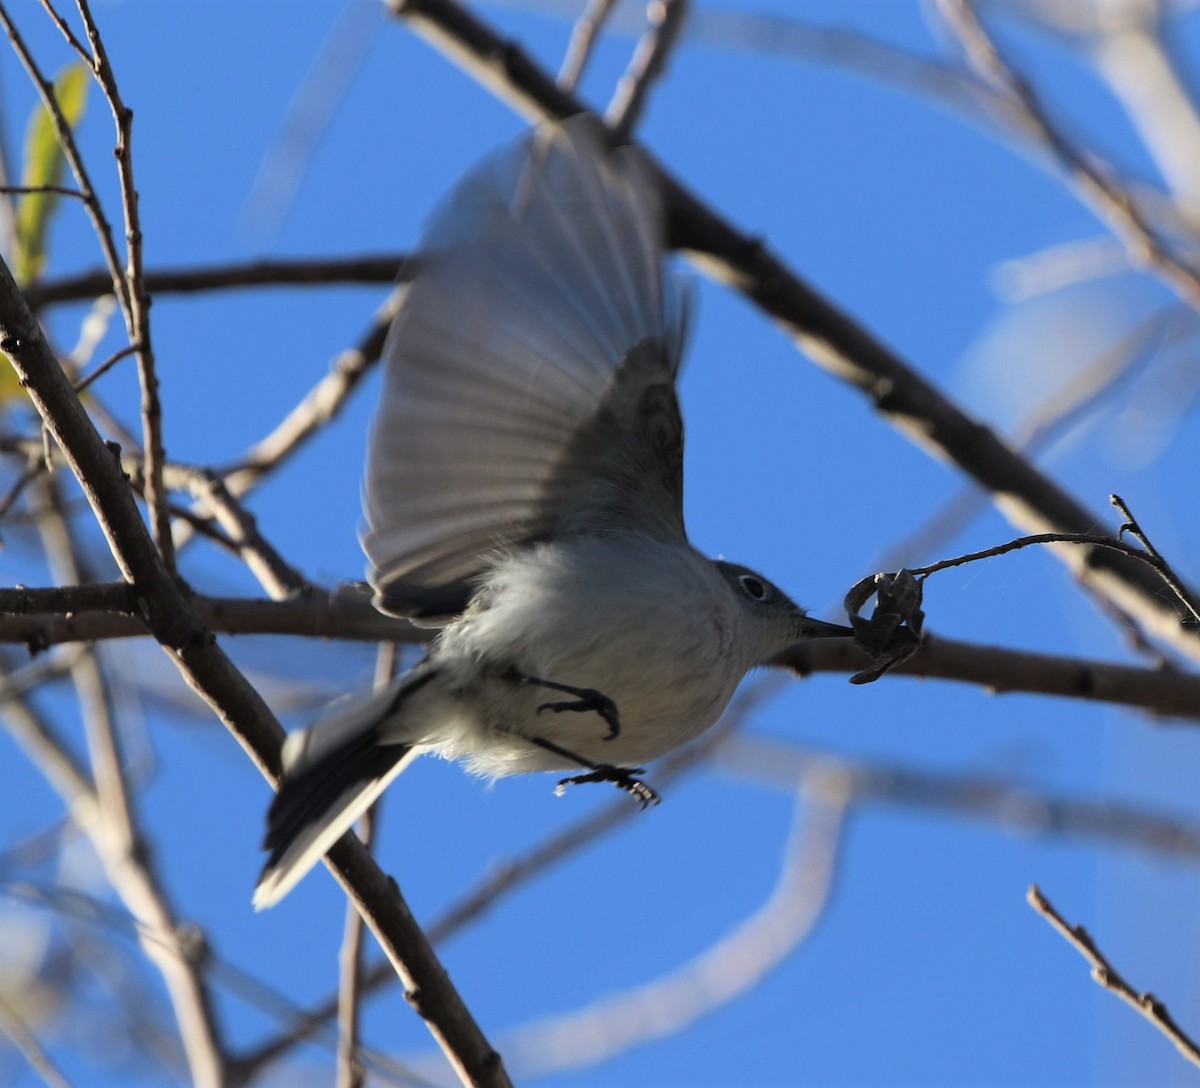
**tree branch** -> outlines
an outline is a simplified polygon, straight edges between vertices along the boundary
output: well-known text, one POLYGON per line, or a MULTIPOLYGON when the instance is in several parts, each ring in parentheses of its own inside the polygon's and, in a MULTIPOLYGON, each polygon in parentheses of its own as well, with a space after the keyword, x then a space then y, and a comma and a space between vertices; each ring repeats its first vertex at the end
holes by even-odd
MULTIPOLYGON (((286 286, 389 285, 396 281, 406 258, 404 254, 397 253, 343 258, 264 259, 257 261, 182 268, 147 269, 144 274, 145 288, 150 295, 189 294, 244 288, 266 288, 286 286)), ((87 301, 112 292, 112 279, 100 269, 38 282, 25 289, 27 302, 35 311, 50 305, 76 301, 87 301)))
MULTIPOLYGON (((96 431, 23 300, 7 266, 0 262, 0 350, 7 354, 54 439, 63 450, 95 514, 124 578, 130 583, 138 615, 186 679, 228 727, 269 782, 276 782, 280 770, 279 753, 284 732, 258 693, 235 668, 198 617, 149 537, 117 459, 96 431)), ((385 877, 358 841, 348 834, 330 853, 329 864, 341 884, 351 894, 413 997, 412 1001, 464 1083, 475 1085, 508 1085, 508 1080, 499 1058, 469 1014, 392 881, 385 877)))
MULTIPOLYGON (((976 685, 994 693, 1028 692, 1123 706, 1185 721, 1200 720, 1200 677, 1193 674, 1020 650, 927 635, 919 653, 892 671, 896 675, 943 679, 976 685)), ((307 595, 280 601, 246 598, 189 597, 192 609, 208 630, 229 634, 271 634, 362 641, 426 642, 432 632, 375 610, 365 589, 350 583, 333 591, 315 588, 307 595)), ((0 588, 0 642, 23 643, 36 650, 63 643, 146 636, 149 632, 131 587, 120 583, 48 588, 0 588)), ((856 673, 871 660, 847 638, 800 642, 772 662, 803 677, 818 673, 856 673)))

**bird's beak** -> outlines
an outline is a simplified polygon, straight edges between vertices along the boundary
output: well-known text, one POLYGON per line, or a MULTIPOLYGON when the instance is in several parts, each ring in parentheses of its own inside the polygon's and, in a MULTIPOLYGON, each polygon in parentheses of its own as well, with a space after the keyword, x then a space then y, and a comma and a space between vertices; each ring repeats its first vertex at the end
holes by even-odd
POLYGON ((810 639, 827 638, 854 637, 854 632, 852 628, 811 618, 806 616, 803 620, 803 625, 801 631, 801 638, 806 640, 810 639))

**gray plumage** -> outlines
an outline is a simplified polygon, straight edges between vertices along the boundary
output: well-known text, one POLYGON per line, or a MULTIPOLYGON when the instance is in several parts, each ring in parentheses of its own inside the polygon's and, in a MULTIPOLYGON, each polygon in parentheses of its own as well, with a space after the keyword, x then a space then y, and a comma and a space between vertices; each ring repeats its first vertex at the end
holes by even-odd
POLYGON ((385 350, 385 378, 367 455, 364 544, 378 608, 443 628, 424 662, 385 691, 333 708, 328 718, 288 739, 284 778, 268 822, 269 858, 254 899, 260 909, 279 900, 411 760, 424 750, 466 761, 471 771, 494 776, 537 770, 591 770, 582 778, 614 781, 645 801, 655 795, 628 771, 698 736, 719 717, 745 673, 801 639, 851 633, 810 619, 780 591, 746 567, 708 560, 687 543, 682 514, 683 430, 674 389, 685 332, 684 306, 663 268, 663 217, 650 169, 635 148, 608 149, 597 121, 582 115, 560 126, 544 126, 468 175, 434 220, 418 253, 415 274, 385 350))

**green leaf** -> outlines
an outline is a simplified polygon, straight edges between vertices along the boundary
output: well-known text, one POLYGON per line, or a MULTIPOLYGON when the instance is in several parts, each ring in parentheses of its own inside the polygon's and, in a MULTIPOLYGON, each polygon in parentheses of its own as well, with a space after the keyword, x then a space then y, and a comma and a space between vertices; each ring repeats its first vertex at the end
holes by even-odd
MULTIPOLYGON (((18 198, 13 270, 18 283, 25 284, 35 280, 44 268, 46 259, 45 244, 50 222, 59 201, 58 194, 49 192, 24 193, 18 198)), ((65 161, 50 111, 40 104, 34 111, 27 126, 21 184, 26 187, 61 186, 65 161)), ((84 62, 75 62, 64 67, 54 81, 54 95, 70 130, 75 131, 83 118, 91 77, 84 62)))

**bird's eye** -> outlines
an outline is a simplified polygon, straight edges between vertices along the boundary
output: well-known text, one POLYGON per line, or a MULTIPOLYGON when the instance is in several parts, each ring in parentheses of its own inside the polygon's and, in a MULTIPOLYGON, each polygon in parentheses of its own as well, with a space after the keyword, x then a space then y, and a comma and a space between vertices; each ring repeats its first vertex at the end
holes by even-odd
POLYGON ((763 600, 767 593, 766 587, 762 580, 752 575, 747 574, 739 575, 739 582, 745 593, 754 600, 763 600))

